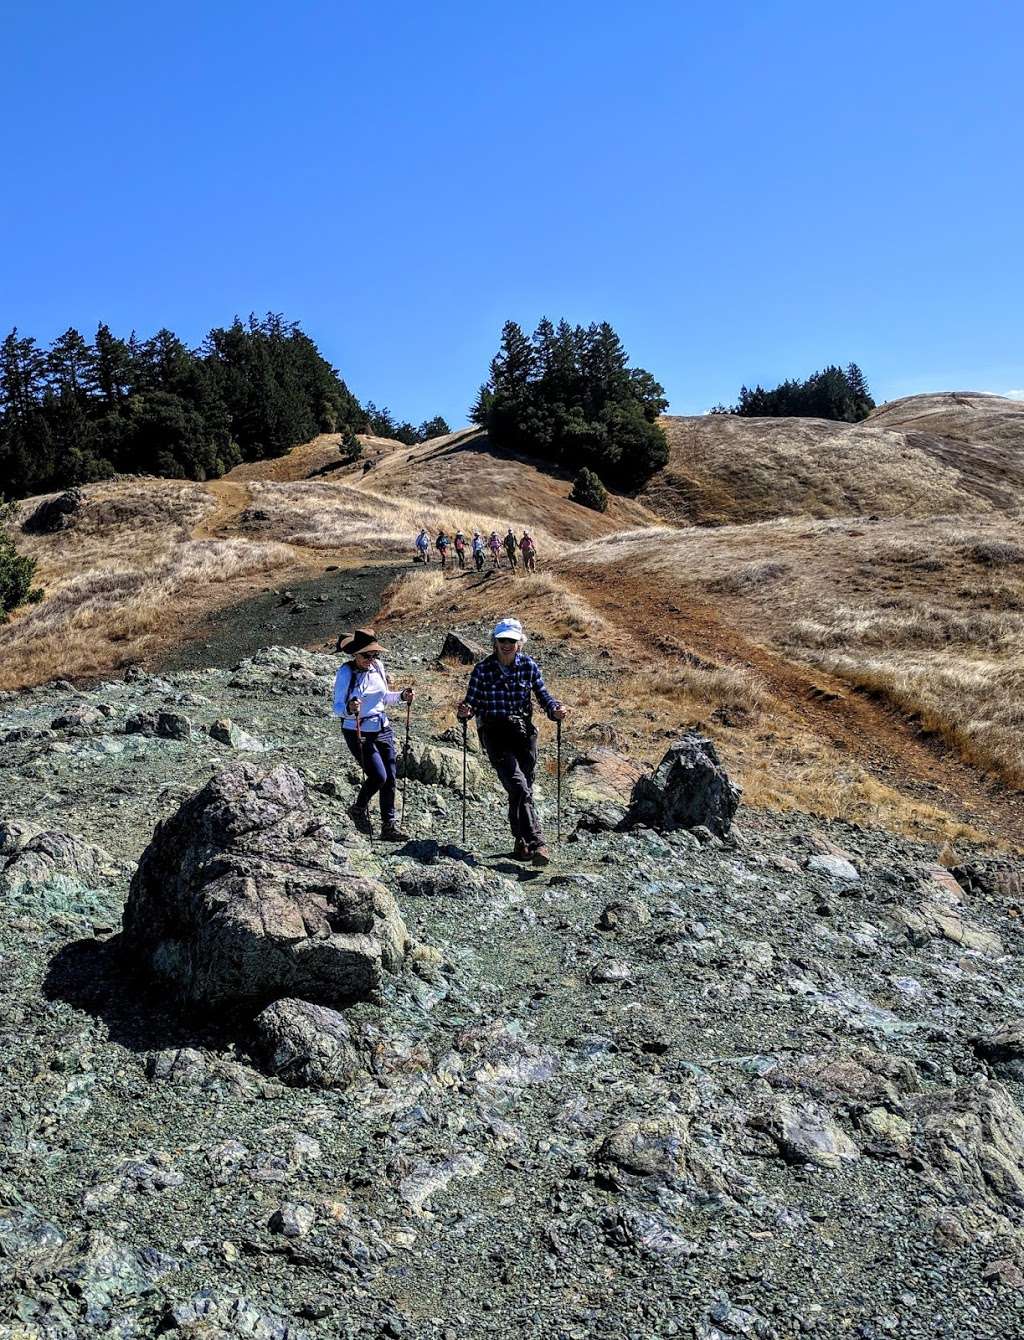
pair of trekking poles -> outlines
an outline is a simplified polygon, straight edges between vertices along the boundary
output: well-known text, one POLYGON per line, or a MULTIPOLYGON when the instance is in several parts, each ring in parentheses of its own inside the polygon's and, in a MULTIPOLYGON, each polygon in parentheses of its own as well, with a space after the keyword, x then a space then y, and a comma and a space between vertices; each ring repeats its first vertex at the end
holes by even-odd
MULTIPOLYGON (((562 775, 562 723, 559 719, 556 723, 556 846, 561 847, 562 775)), ((467 785, 468 763, 468 721, 462 718, 462 821, 461 838, 464 849, 467 843, 467 785)), ((406 724, 403 756, 404 760, 403 775, 401 821, 403 827, 405 822, 408 780, 409 776, 409 758, 411 719, 411 701, 406 702, 406 724)))

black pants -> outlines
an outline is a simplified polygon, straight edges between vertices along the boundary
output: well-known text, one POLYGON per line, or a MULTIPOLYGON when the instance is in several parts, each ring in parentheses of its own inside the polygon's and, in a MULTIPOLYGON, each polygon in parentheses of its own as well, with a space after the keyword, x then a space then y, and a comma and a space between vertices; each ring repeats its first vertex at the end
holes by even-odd
POLYGON ((484 565, 484 552, 481 550, 474 553, 474 559, 477 572, 478 571, 482 570, 484 565))
POLYGON ((507 546, 506 547, 506 551, 510 567, 514 570, 517 566, 517 559, 515 551, 507 546))
POLYGON ((350 751, 360 764, 366 778, 359 792, 356 803, 359 808, 365 809, 374 795, 379 792, 381 819, 385 827, 396 827, 397 760, 393 731, 390 726, 382 731, 374 733, 363 733, 361 746, 356 730, 343 729, 343 735, 350 751))
POLYGON ((537 764, 537 730, 532 725, 527 736, 500 717, 478 720, 478 730, 480 741, 508 796, 508 817, 513 838, 522 840, 530 850, 543 844, 544 839, 533 801, 532 790, 537 764))
POLYGON ((456 555, 460 569, 465 569, 465 554, 464 550, 456 549, 456 555))

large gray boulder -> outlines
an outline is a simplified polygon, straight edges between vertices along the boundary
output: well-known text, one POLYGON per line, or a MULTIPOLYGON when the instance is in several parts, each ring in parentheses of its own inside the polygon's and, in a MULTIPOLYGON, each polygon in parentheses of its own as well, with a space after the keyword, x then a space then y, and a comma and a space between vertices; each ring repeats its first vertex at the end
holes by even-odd
POLYGON ((741 789, 727 776, 711 740, 689 732, 668 750, 654 773, 642 775, 634 785, 627 821, 665 830, 706 828, 717 837, 724 838, 728 833, 740 799, 741 789))
POLYGON ((378 882, 352 874, 328 827, 311 812, 303 780, 293 768, 281 764, 265 775, 251 764, 238 764, 219 773, 156 828, 131 884, 123 922, 125 949, 188 1005, 262 1007, 284 995, 336 1006, 376 995, 383 972, 400 970, 410 940, 393 896, 378 882))

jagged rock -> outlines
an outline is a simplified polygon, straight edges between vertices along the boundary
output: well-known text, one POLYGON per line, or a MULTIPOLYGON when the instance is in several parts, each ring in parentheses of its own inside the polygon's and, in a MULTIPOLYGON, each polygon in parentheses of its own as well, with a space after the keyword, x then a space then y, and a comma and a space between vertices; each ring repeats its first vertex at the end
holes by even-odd
POLYGON ((87 704, 77 704, 55 718, 50 725, 52 731, 61 731, 67 734, 77 736, 87 736, 95 734, 101 729, 106 719, 110 714, 109 709, 105 712, 98 707, 87 704))
POLYGON ((1024 1020, 1017 1019, 991 1032, 970 1038, 970 1044, 977 1056, 989 1064, 993 1071, 1002 1077, 1024 1082, 1024 1020))
POLYGON ((183 1085, 192 1085, 212 1094, 242 1098, 271 1097, 284 1092, 280 1086, 271 1085, 261 1076, 234 1060, 205 1053, 195 1048, 184 1047, 165 1050, 148 1055, 145 1072, 151 1081, 183 1085))
POLYGON ((289 1238, 300 1238, 306 1236, 312 1227, 315 1219, 315 1209, 307 1204, 298 1204, 287 1202, 279 1207, 271 1217, 268 1226, 271 1232, 280 1234, 289 1238))
POLYGON ((752 1120, 753 1128, 765 1131, 775 1143, 783 1157, 790 1161, 809 1162, 824 1168, 837 1168, 842 1161, 856 1159, 860 1152, 855 1142, 839 1128, 824 1109, 811 1100, 795 1102, 778 1098, 766 1113, 756 1115, 752 1120))
POLYGON ((650 924, 651 914, 647 905, 641 901, 632 899, 609 903, 602 911, 598 924, 601 929, 622 933, 642 929, 650 924))
POLYGON ((609 805, 620 810, 620 821, 636 785, 645 774, 643 767, 635 761, 606 746, 596 746, 570 760, 565 773, 566 786, 573 805, 588 813, 600 813, 609 805))
POLYGON ((668 750, 654 773, 640 776, 633 789, 627 821, 665 830, 681 828, 691 830, 703 824, 718 838, 724 838, 728 833, 739 802, 740 788, 729 779, 710 740, 692 733, 685 736, 668 750))
POLYGON ((12 820, 0 820, 0 856, 9 858, 21 851, 31 838, 37 835, 41 830, 39 826, 28 821, 12 820))
POLYGON ((209 734, 215 741, 235 750, 245 752, 266 752, 269 746, 240 727, 229 718, 223 718, 214 722, 209 729, 209 734))
MULTIPOLYGON (((461 749, 450 749, 411 740, 408 755, 408 775, 411 780, 430 785, 437 785, 461 791, 463 758, 461 749)), ((467 761, 467 788, 474 793, 480 789, 483 781, 483 772, 478 761, 470 756, 467 761)), ((398 777, 406 776, 406 752, 403 747, 398 753, 398 777)))
POLYGON ((850 1055, 793 1057, 776 1063, 763 1075, 772 1088, 796 1090, 826 1102, 842 1099, 859 1105, 886 1106, 902 1112, 906 1096, 920 1091, 920 1084, 916 1069, 911 1062, 860 1047, 850 1055))
POLYGON ((44 534, 53 533, 69 528, 73 523, 75 515, 82 507, 85 497, 79 488, 72 488, 60 494, 44 499, 23 522, 22 528, 25 532, 44 534))
POLYGON ((1024 1205, 1024 1115, 1004 1086, 994 1080, 921 1095, 913 1103, 917 1142, 927 1178, 958 1201, 973 1199, 988 1200, 1000 1209, 1011 1206, 1018 1212, 1024 1205))
POLYGON ((487 649, 480 644, 449 631, 446 635, 439 654, 439 660, 456 660, 463 664, 472 665, 481 660, 488 655, 487 649))
POLYGON ((884 1107, 875 1107, 860 1115, 857 1120, 858 1127, 868 1136, 871 1142, 866 1149, 868 1153, 903 1156, 909 1151, 912 1135, 912 1129, 909 1122, 903 1117, 890 1111, 884 1107))
POLYGON ((439 1163, 418 1162, 399 1184, 399 1196, 416 1214, 424 1213, 429 1199, 445 1189, 454 1178, 475 1177, 481 1173, 486 1163, 485 1155, 477 1152, 461 1152, 439 1163))
POLYGON ((139 734, 149 738, 153 737, 180 740, 188 740, 192 738, 192 721, 183 714, 165 711, 139 712, 127 717, 124 727, 125 734, 139 734))
POLYGON ((262 1010, 254 1021, 255 1053, 270 1073, 288 1085, 317 1088, 343 1087, 366 1073, 345 1018, 337 1011, 299 999, 282 998, 262 1010))
POLYGON ((103 899, 103 886, 118 873, 113 857, 102 849, 70 834, 58 831, 33 832, 29 826, 11 824, 5 828, 0 850, 0 892, 10 906, 46 918, 52 915, 85 915, 96 911, 103 899))
POLYGON ((968 893, 994 896, 1016 901, 1024 900, 1024 865, 1009 859, 998 858, 956 866, 951 872, 961 887, 968 893))
POLYGON ((487 897, 493 900, 499 892, 512 893, 514 886, 509 881, 488 871, 479 871, 460 860, 441 860, 430 864, 410 864, 394 870, 394 878, 399 892, 407 896, 422 897, 444 897, 459 900, 487 897))
POLYGON ((670 1258, 693 1255, 699 1250, 697 1244, 685 1238, 662 1217, 628 1207, 608 1207, 601 1214, 601 1225, 604 1237, 609 1244, 620 1249, 627 1249, 652 1258, 670 1258))
POLYGON ((899 906, 888 909, 888 918, 914 945, 921 946, 936 938, 944 938, 967 949, 992 957, 1000 957, 1003 953, 1003 944, 999 935, 974 924, 965 918, 961 909, 962 889, 949 872, 938 866, 924 866, 918 871, 923 880, 924 899, 916 910, 899 906))
POLYGON ((806 868, 809 872, 823 875, 837 882, 856 882, 860 881, 860 875, 855 865, 849 860, 841 856, 829 854, 817 854, 808 858, 806 862, 806 868))
POLYGON ((639 1118, 625 1121, 609 1134, 601 1144, 597 1156, 598 1162, 614 1164, 625 1171, 646 1176, 681 1178, 687 1173, 687 1153, 691 1141, 688 1118, 680 1114, 670 1114, 664 1116, 639 1118))
POLYGON ((279 1314, 269 1312, 248 1298, 227 1293, 217 1294, 206 1288, 184 1303, 174 1303, 162 1325, 162 1329, 190 1340, 209 1337, 213 1340, 278 1340, 312 1340, 311 1332, 300 1328, 294 1320, 279 1314))
POLYGON ((335 1005, 376 994, 383 970, 399 970, 409 938, 394 900, 381 884, 350 873, 329 829, 311 813, 303 781, 294 769, 281 764, 265 776, 251 765, 240 764, 222 771, 157 827, 132 880, 124 915, 126 949, 188 1004, 263 1006, 284 995, 335 1005))

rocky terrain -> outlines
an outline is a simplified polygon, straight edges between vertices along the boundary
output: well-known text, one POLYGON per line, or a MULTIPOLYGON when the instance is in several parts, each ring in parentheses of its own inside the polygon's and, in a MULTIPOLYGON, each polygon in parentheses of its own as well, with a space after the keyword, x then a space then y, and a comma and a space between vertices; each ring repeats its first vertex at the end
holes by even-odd
MULTIPOLYGON (((328 711, 334 657, 271 646, 224 668, 140 671, 81 690, 60 681, 0 698, 0 1160, 0 1338, 151 1337, 456 1337, 504 1334, 568 1337, 1006 1337, 1024 1330, 1024 994, 1021 866, 961 848, 955 873, 937 864, 937 849, 872 830, 740 807, 711 755, 685 743, 656 773, 569 737, 562 849, 542 872, 512 862, 492 779, 471 757, 468 850, 461 848, 458 735, 415 717, 404 847, 386 847, 355 832, 346 814, 354 776, 328 711), (715 822, 689 828, 623 827, 634 782, 647 824, 693 823, 698 814, 667 796, 695 769, 720 803, 715 822)), ((409 635, 389 660, 397 679, 429 676, 440 640, 409 635)), ((616 673, 563 643, 543 650, 549 681, 616 673)), ((550 742, 545 734, 540 812, 555 832, 550 742)), ((666 721, 666 750, 683 734, 666 721)))

